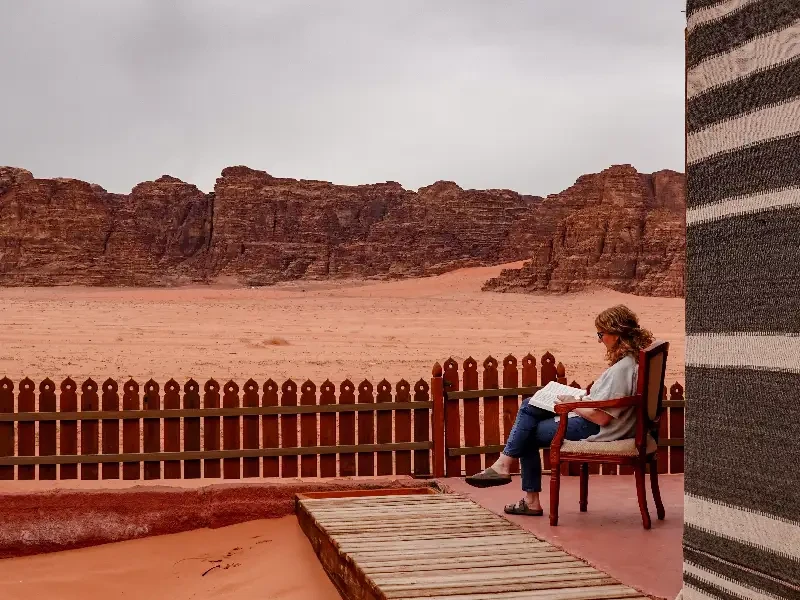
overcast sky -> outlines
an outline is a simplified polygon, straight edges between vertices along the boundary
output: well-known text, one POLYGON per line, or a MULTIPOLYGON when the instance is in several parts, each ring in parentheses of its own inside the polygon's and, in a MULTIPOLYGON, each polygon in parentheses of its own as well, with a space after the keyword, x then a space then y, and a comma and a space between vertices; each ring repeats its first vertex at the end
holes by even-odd
POLYGON ((629 162, 642 172, 684 168, 684 0, 183 0, 0 0, 0 164, 28 168, 38 177, 74 177, 97 183, 113 192, 126 192, 138 182, 170 174, 210 191, 224 166, 243 164, 280 176, 358 184, 394 180, 413 190, 443 178, 467 188, 507 188, 541 196, 570 186, 578 175, 629 162))

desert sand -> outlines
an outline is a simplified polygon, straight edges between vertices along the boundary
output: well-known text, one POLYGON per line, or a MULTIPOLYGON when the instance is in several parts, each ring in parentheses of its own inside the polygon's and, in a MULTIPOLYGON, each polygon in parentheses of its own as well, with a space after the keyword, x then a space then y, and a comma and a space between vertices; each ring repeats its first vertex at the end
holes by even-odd
POLYGON ((198 599, 219 600, 251 600, 268 598, 272 600, 339 600, 340 596, 326 575, 293 515, 278 519, 260 520, 213 530, 205 529, 170 535, 135 540, 70 551, 0 561, 0 599, 21 600, 31 598, 50 598, 62 600, 83 600, 87 598, 119 599, 138 598, 180 600, 198 599))
POLYGON ((202 382, 211 377, 243 383, 247 378, 322 382, 327 378, 337 384, 346 378, 359 382, 366 378, 372 382, 429 379, 433 363, 452 357, 460 362, 470 355, 481 363, 489 354, 500 360, 510 353, 520 359, 530 351, 538 360, 547 350, 566 366, 568 379, 587 385, 604 369, 603 351, 595 336, 594 317, 600 310, 617 303, 627 303, 658 338, 671 341, 667 382, 683 381, 684 339, 684 299, 640 297, 602 290, 563 295, 502 294, 479 291, 483 282, 499 273, 501 267, 465 269, 434 277, 396 281, 300 281, 264 288, 213 287, 165 289, 84 288, 7 288, 0 290, 0 374, 18 380, 27 375, 37 382, 47 376, 58 382, 68 375, 80 381, 90 376, 99 381, 112 377, 121 382, 131 376, 142 383, 151 377, 163 385, 171 376, 181 383, 190 377, 202 382))

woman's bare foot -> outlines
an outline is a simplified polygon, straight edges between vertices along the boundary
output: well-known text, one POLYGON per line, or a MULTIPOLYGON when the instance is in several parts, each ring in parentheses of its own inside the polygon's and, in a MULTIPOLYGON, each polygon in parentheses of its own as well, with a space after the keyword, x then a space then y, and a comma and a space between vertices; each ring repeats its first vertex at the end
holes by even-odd
POLYGON ((503 475, 510 475, 510 470, 514 459, 502 453, 500 456, 491 467, 496 473, 503 475))

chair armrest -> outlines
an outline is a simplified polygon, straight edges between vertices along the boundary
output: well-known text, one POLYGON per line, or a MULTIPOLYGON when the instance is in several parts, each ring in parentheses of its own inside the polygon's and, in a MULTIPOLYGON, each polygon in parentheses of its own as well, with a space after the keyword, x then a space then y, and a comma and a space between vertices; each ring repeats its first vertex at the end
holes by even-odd
POLYGON ((619 408, 635 406, 639 406, 642 400, 640 396, 630 396, 615 399, 596 401, 581 401, 557 404, 554 407, 556 414, 563 415, 572 411, 577 408, 591 408, 596 409, 615 408, 619 408))

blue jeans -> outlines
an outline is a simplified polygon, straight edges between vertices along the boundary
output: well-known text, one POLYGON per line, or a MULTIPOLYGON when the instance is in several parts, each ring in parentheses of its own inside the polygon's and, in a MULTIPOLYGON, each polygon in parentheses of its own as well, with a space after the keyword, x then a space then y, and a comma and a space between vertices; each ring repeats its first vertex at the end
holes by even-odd
MULTIPOLYGON (((525 398, 522 403, 513 426, 509 434, 503 453, 510 457, 520 459, 522 488, 526 492, 540 492, 542 467, 539 449, 549 447, 560 424, 554 420, 553 413, 529 405, 529 398, 525 398)), ((565 439, 575 441, 585 439, 599 432, 599 426, 582 417, 578 416, 568 419, 565 439)))

